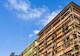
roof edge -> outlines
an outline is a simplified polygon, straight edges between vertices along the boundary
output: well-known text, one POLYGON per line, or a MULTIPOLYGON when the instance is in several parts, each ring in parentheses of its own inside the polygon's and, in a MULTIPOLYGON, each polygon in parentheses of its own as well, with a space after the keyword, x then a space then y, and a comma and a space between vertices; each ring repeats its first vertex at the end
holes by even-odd
POLYGON ((79 6, 77 4, 72 1, 66 6, 66 7, 55 16, 52 20, 52 21, 50 21, 40 32, 36 35, 40 36, 41 34, 42 33, 43 33, 45 29, 49 26, 50 26, 50 23, 54 20, 56 19, 58 15, 60 15, 66 8, 67 10, 67 7, 74 4, 75 6, 79 6))

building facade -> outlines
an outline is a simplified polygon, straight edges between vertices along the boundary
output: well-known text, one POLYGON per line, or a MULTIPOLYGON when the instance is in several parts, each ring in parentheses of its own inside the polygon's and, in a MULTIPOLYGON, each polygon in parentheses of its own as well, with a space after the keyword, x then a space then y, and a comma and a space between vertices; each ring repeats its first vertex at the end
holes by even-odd
POLYGON ((14 56, 15 54, 13 51, 10 55, 10 56, 14 56))
POLYGON ((48 24, 38 33, 39 37, 37 40, 37 45, 35 46, 33 46, 30 48, 32 52, 31 54, 29 51, 30 55, 27 54, 28 50, 26 53, 25 51, 26 55, 24 55, 24 54, 23 52, 23 56, 78 56, 80 55, 80 6, 79 6, 73 2, 72 2, 66 6, 52 21, 48 24), (35 49, 36 47, 36 51, 35 49), (36 52, 33 52, 34 51, 36 52))
POLYGON ((10 56, 18 56, 20 55, 15 55, 15 52, 11 52, 10 56))
POLYGON ((32 43, 32 44, 21 53, 20 56, 38 56, 38 49, 37 48, 38 44, 36 40, 32 43))

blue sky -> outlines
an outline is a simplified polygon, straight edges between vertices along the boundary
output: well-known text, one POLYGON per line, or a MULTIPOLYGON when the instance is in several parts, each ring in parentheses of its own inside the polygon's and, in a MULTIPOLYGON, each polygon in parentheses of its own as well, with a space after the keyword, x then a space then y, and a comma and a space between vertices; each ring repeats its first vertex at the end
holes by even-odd
POLYGON ((29 45, 36 39, 39 37, 36 35, 49 21, 53 19, 51 18, 54 18, 66 5, 72 1, 73 1, 79 5, 80 5, 80 0, 0 0, 0 56, 9 56, 11 52, 16 52, 14 53, 19 54, 29 45))

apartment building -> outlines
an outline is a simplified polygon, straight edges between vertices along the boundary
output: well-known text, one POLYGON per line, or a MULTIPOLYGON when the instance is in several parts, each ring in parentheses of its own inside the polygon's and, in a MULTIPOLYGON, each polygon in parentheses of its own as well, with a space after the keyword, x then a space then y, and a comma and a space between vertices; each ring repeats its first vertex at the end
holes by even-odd
POLYGON ((15 52, 11 52, 10 56, 18 56, 20 55, 15 55, 15 52))
MULTIPOLYGON (((36 46, 37 47, 37 51, 36 49, 35 52, 37 52, 37 55, 34 55, 30 54, 30 56, 76 56, 80 56, 80 6, 79 6, 73 2, 69 3, 55 18, 50 22, 48 23, 50 24, 48 24, 38 33, 39 37, 37 40, 37 42, 38 42, 36 46)), ((28 52, 24 52, 27 54, 22 56, 29 56, 27 53, 28 52)), ((31 51, 34 51, 34 50, 33 49, 35 48, 31 47, 32 48, 31 51)))
POLYGON ((15 56, 15 53, 13 52, 9 55, 11 56, 15 56))
POLYGON ((20 56, 38 56, 38 52, 37 45, 37 41, 35 40, 32 44, 21 53, 20 56))

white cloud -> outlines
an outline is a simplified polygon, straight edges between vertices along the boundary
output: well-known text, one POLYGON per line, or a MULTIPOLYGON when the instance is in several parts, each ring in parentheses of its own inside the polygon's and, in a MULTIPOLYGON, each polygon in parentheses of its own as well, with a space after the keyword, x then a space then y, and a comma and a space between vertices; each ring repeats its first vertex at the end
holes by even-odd
POLYGON ((33 32, 34 34, 38 34, 40 30, 34 30, 33 32))
POLYGON ((44 9, 46 8, 44 7, 40 8, 35 8, 30 10, 26 13, 20 13, 16 15, 20 18, 22 18, 28 20, 30 19, 39 18, 43 15, 44 15, 47 10, 48 9, 44 9))
POLYGON ((29 34, 28 38, 32 38, 34 36, 39 33, 40 30, 33 30, 32 34, 29 34))
POLYGON ((58 14, 61 10, 59 9, 52 12, 53 13, 48 13, 45 17, 45 18, 41 20, 38 24, 39 25, 45 26, 46 25, 58 14))
POLYGON ((25 11, 29 10, 30 6, 30 2, 28 0, 27 2, 20 0, 8 0, 7 4, 5 4, 9 7, 7 8, 18 10, 16 11, 21 11, 25 12, 25 11))
POLYGON ((27 1, 21 0, 8 0, 7 4, 6 2, 6 7, 13 10, 16 10, 18 13, 15 14, 20 18, 28 20, 31 19, 35 18, 39 18, 46 13, 47 10, 48 12, 48 8, 45 6, 37 8, 32 8, 30 1, 26 0, 27 1))
POLYGON ((29 36, 29 38, 33 37, 34 34, 29 34, 28 38, 29 36))

